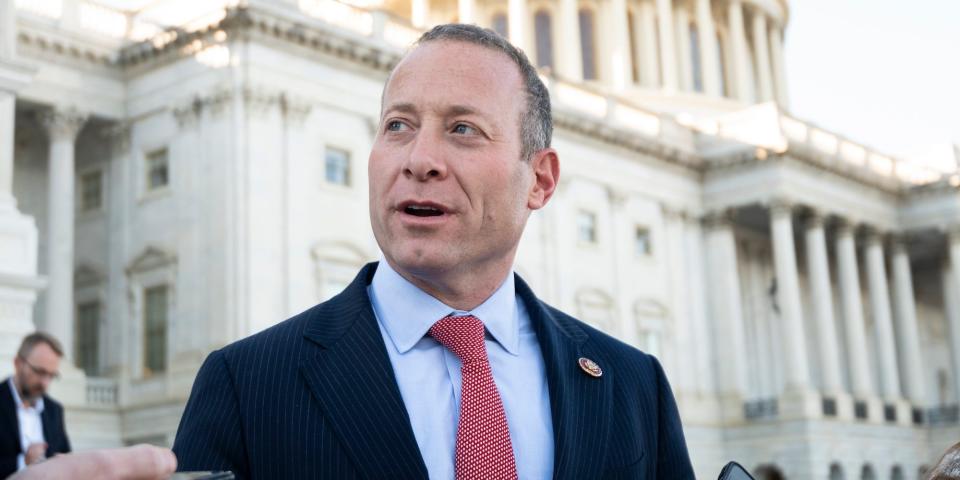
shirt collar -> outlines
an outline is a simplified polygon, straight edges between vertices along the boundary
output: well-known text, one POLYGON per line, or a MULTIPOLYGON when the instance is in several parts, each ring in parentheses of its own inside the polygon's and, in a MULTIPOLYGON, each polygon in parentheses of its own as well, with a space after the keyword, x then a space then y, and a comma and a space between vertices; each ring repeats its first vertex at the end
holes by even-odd
MULTIPOLYGON (((13 377, 11 376, 8 381, 9 387, 11 390, 13 396, 14 402, 18 410, 28 408, 23 406, 23 402, 15 385, 13 377)), ((44 408, 44 401, 42 396, 37 399, 37 400, 33 407, 32 407, 38 414, 43 412, 44 408)))
POLYGON ((398 352, 402 354, 412 349, 417 342, 426 335, 430 327, 439 320, 448 315, 473 315, 482 321, 488 333, 503 348, 512 355, 519 355, 519 324, 517 316, 517 301, 512 270, 497 290, 481 304, 470 311, 458 310, 447 305, 423 291, 400 275, 382 258, 372 280, 370 291, 373 306, 376 314, 398 352))

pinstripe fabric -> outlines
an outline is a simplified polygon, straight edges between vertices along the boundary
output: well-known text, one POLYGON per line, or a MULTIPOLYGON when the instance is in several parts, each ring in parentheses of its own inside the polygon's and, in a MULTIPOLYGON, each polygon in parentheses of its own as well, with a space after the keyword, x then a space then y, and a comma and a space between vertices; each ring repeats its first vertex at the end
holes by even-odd
MULTIPOLYGON (((369 263, 340 295, 273 327, 210 354, 197 376, 173 446, 181 470, 230 469, 240 478, 276 479, 285 478, 426 478, 426 472, 366 291, 377 266, 369 263)), ((665 376, 656 360, 538 301, 526 284, 517 277, 515 288, 527 307, 543 353, 547 371, 555 439, 555 479, 619 478, 680 479, 693 478, 677 410, 665 376), (604 370, 602 378, 593 378, 582 372, 576 362, 580 356, 595 360, 604 370)), ((523 452, 518 452, 517 462, 523 462, 523 452)))

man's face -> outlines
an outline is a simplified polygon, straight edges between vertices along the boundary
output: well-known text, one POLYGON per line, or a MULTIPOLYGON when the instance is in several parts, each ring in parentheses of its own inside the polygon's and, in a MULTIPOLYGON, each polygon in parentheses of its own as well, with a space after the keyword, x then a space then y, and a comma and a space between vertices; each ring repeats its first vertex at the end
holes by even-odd
POLYGON ((21 399, 32 403, 46 392, 55 375, 59 372, 60 357, 47 343, 39 343, 27 354, 26 358, 15 357, 15 373, 21 399))
POLYGON ((421 276, 454 271, 473 272, 489 270, 490 265, 510 265, 530 210, 540 207, 547 200, 538 194, 533 166, 521 159, 519 120, 527 102, 518 68, 505 54, 470 43, 440 40, 420 45, 401 62, 385 87, 380 127, 369 158, 370 210, 374 234, 387 260, 403 273, 421 276))

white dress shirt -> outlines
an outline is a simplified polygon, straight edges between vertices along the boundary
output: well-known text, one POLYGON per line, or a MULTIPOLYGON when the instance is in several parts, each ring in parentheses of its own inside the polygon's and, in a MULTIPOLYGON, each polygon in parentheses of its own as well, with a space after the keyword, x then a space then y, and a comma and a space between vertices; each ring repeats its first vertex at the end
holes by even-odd
POLYGON ((554 443, 550 403, 544 362, 537 337, 523 302, 516 296, 513 273, 508 274, 501 286, 483 303, 469 312, 456 310, 424 292, 394 271, 385 260, 381 260, 368 291, 415 437, 430 477, 434 479, 454 479, 454 458, 461 392, 461 360, 426 333, 433 324, 447 315, 472 315, 481 320, 487 331, 485 343, 495 383, 504 406, 519 479, 550 479, 553 473, 554 443))
POLYGON ((17 410, 17 415, 19 426, 22 453, 18 455, 18 471, 26 468, 25 455, 30 445, 36 443, 45 443, 42 424, 41 415, 44 409, 43 397, 39 398, 34 406, 24 406, 18 391, 11 376, 8 382, 17 410))

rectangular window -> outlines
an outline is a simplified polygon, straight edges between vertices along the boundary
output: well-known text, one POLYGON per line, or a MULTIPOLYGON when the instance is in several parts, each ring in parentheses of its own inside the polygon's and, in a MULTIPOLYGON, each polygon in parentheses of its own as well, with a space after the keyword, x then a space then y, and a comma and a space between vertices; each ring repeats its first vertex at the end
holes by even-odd
POLYGON ((652 245, 650 232, 648 228, 640 226, 635 228, 635 235, 634 242, 636 255, 641 256, 648 256, 652 254, 652 245))
POLYGON ((328 183, 346 186, 350 184, 350 157, 349 152, 341 149, 327 147, 325 154, 325 179, 328 183))
POLYGON ((84 371, 87 376, 97 376, 99 372, 99 357, 98 353, 100 316, 101 307, 99 302, 94 301, 78 305, 75 323, 74 342, 76 366, 84 371))
POLYGON ((596 243, 597 237, 596 215, 590 212, 581 211, 577 218, 578 238, 581 243, 596 243))
POLYGON ((161 189, 169 185, 169 160, 168 149, 165 147, 147 153, 146 158, 146 182, 147 190, 150 191, 161 189))
POLYGON ((144 295, 144 376, 148 377, 165 371, 166 365, 168 310, 168 296, 169 288, 164 285, 145 289, 144 295))
POLYGON ((96 170, 82 175, 80 181, 80 203, 81 211, 85 212, 98 210, 102 207, 103 187, 103 176, 101 170, 96 170))

